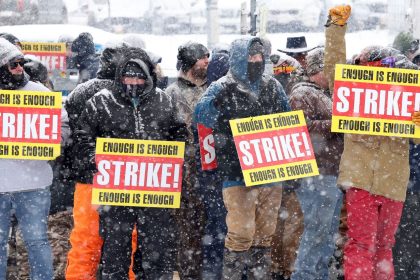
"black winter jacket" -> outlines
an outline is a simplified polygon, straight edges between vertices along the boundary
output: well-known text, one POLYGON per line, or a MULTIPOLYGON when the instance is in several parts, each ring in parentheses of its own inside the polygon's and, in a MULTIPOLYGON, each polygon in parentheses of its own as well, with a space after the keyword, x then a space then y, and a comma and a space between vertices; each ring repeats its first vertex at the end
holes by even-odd
POLYGON ((155 88, 156 77, 152 70, 153 66, 150 61, 147 55, 144 51, 139 50, 139 52, 126 56, 117 67, 115 80, 112 91, 105 89, 97 93, 86 103, 86 107, 79 120, 78 129, 75 134, 75 145, 74 149, 79 176, 78 181, 85 183, 92 183, 93 176, 96 171, 96 167, 94 158, 96 141, 96 137, 132 139, 159 140, 169 140, 185 141, 187 135, 185 123, 181 121, 177 118, 178 112, 171 98, 161 90, 155 88), (135 107, 130 99, 123 91, 121 80, 121 76, 122 70, 128 61, 140 62, 147 66, 146 70, 148 75, 148 87, 139 100, 139 104, 135 107))

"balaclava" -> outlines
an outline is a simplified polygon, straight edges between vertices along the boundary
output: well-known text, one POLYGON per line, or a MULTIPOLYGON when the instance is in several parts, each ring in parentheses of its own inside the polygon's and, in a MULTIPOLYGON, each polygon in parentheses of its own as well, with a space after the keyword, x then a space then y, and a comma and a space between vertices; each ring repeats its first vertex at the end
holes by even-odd
POLYGON ((262 61, 254 62, 248 62, 248 68, 247 70, 248 78, 252 83, 260 79, 264 71, 264 48, 261 42, 257 41, 253 41, 255 42, 252 42, 249 48, 249 53, 248 51, 249 56, 252 56, 257 54, 261 54, 263 57, 262 61))
POLYGON ((137 78, 145 80, 145 84, 133 85, 123 84, 123 89, 126 94, 130 97, 135 105, 137 105, 139 101, 139 97, 143 94, 146 87, 147 86, 148 76, 145 72, 140 66, 140 65, 132 61, 129 61, 125 66, 122 73, 122 77, 126 77, 137 78))

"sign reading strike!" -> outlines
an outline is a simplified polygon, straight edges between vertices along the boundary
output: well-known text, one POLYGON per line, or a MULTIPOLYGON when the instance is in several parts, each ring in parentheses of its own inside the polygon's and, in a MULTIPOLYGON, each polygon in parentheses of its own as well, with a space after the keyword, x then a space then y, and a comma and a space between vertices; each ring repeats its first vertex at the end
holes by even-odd
POLYGON ((47 68, 48 72, 55 70, 66 71, 66 43, 44 43, 26 42, 22 42, 22 50, 25 54, 29 54, 33 55, 39 59, 47 68))
POLYGON ((43 160, 50 160, 60 156, 61 128, 61 109, 62 105, 60 92, 21 91, 13 90, 0 90, 0 158, 43 160))
POLYGON ((420 138, 420 127, 416 126, 412 121, 412 113, 420 110, 420 88, 419 79, 420 71, 414 70, 401 69, 378 67, 369 67, 346 65, 336 65, 333 102, 332 131, 337 132, 360 134, 420 138))
POLYGON ((92 204, 104 205, 146 207, 169 208, 180 208, 182 180, 182 170, 183 166, 185 145, 184 142, 140 140, 97 138, 96 149, 96 162, 98 171, 94 178, 92 194, 92 204))
POLYGON ((291 112, 267 115, 242 119, 230 120, 230 124, 234 139, 246 186, 251 186, 312 176, 319 174, 312 146, 302 110, 291 112))

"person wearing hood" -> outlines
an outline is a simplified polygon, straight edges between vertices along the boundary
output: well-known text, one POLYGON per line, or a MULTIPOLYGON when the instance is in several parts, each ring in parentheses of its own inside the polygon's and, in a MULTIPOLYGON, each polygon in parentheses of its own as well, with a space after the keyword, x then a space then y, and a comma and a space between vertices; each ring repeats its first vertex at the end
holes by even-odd
MULTIPOLYGON (((346 191, 345 197, 347 213, 347 240, 344 250, 344 274, 346 280, 354 280, 367 279, 371 280, 394 279, 394 269, 392 251, 395 241, 395 234, 399 224, 404 203, 409 179, 409 139, 405 138, 352 134, 344 134, 344 149, 340 163, 337 184, 346 191)), ((329 10, 329 19, 326 24, 325 61, 325 71, 329 81, 331 90, 334 86, 334 68, 336 63, 346 63, 345 41, 346 23, 351 10, 350 6, 338 6, 329 10)), ((354 61, 356 65, 383 67, 391 67, 405 69, 419 69, 416 65, 412 63, 402 54, 397 50, 390 47, 374 46, 368 46, 361 51, 354 61)), ((414 112, 412 118, 413 124, 420 125, 420 112, 414 112)), ((415 143, 420 143, 420 139, 413 139, 415 143)))
MULTIPOLYGON (((79 172, 79 182, 92 185, 93 177, 96 172, 95 153, 96 138, 103 137, 129 139, 166 140, 186 141, 186 129, 185 124, 177 118, 178 112, 172 100, 167 94, 156 88, 156 76, 153 70, 153 65, 145 51, 138 49, 134 52, 124 52, 116 67, 114 80, 111 89, 103 89, 88 100, 79 120, 75 136, 75 148, 76 166, 79 172)), ((99 230, 103 240, 101 280, 114 280, 127 279, 130 264, 132 243, 131 238, 133 229, 136 224, 138 235, 138 246, 142 251, 141 263, 144 270, 144 279, 172 279, 176 259, 175 240, 174 232, 176 227, 172 216, 173 210, 162 208, 149 208, 109 206, 99 208, 99 230), (124 224, 124 227, 116 227, 117 224, 124 224)))
POLYGON ((188 139, 185 149, 185 172, 182 191, 183 199, 178 219, 179 236, 179 271, 181 279, 196 279, 200 278, 200 268, 202 261, 201 242, 203 234, 204 212, 204 207, 197 189, 197 175, 194 142, 192 128, 192 117, 195 106, 207 87, 207 72, 209 61, 209 51, 204 45, 194 42, 188 42, 178 47, 177 64, 176 66, 179 71, 177 80, 168 87, 165 91, 171 97, 179 111, 179 118, 186 123, 188 131, 188 139))
MULTIPOLYGON (((47 223, 50 204, 50 187, 53 177, 52 169, 47 160, 31 160, 9 159, 1 158, 0 163, 1 174, 0 183, 0 279, 6 279, 7 255, 7 247, 11 215, 13 211, 18 221, 29 255, 30 273, 31 279, 53 280, 52 256, 51 249, 47 236, 47 223)), ((21 51, 7 40, 0 38, 0 90, 35 91, 49 91, 49 89, 40 84, 29 81, 29 77, 24 71, 24 57, 21 51)), ((61 139, 64 144, 69 134, 67 115, 63 108, 61 116, 61 139)))
POLYGON ((99 60, 95 52, 95 47, 92 35, 87 32, 79 33, 79 37, 75 38, 71 45, 71 50, 73 57, 74 64, 79 72, 78 84, 88 81, 90 79, 95 78, 99 67, 99 60))
MULTIPOLYGON (((74 163, 74 148, 72 144, 65 152, 65 158, 62 164, 62 174, 64 177, 60 181, 62 185, 60 191, 56 191, 56 198, 62 203, 57 203, 56 211, 61 211, 67 206, 73 207, 73 228, 70 237, 71 248, 67 257, 66 280, 77 280, 79 279, 92 280, 96 279, 97 269, 100 261, 101 251, 103 241, 99 234, 99 215, 97 211, 97 207, 91 205, 92 189, 91 185, 84 183, 83 173, 79 174, 74 163), (73 200, 73 191, 74 193, 74 203, 73 200)), ((76 131, 79 119, 86 106, 86 102, 102 89, 112 90, 118 63, 126 54, 133 55, 138 52, 137 48, 128 47, 121 42, 117 43, 104 49, 100 58, 100 68, 98 72, 97 77, 79 85, 72 91, 66 100, 65 106, 69 115, 70 125, 73 136, 76 131)), ((130 270, 130 279, 134 279, 134 274, 130 270)))
POLYGON ((338 167, 343 148, 343 138, 342 134, 331 132, 332 105, 332 98, 328 90, 329 84, 324 71, 324 49, 318 48, 308 53, 306 60, 307 64, 306 69, 309 81, 297 83, 292 89, 288 100, 293 110, 303 110, 306 120, 320 175, 316 177, 302 178, 299 187, 295 189, 304 217, 304 231, 301 238, 297 258, 295 262, 294 271, 291 277, 292 280, 311 280, 328 278, 328 266, 335 250, 335 236, 337 235, 343 199, 343 192, 337 186, 338 167))
MULTIPOLYGON (((222 279, 241 280, 243 271, 247 265, 249 276, 253 279, 269 279, 271 262, 271 239, 276 227, 277 216, 280 205, 282 189, 280 183, 268 184, 255 187, 245 187, 244 181, 231 130, 229 124, 229 120, 235 119, 291 111, 283 88, 272 76, 264 74, 264 50, 262 41, 255 37, 244 37, 233 42, 230 51, 230 69, 227 75, 217 81, 213 82, 197 104, 194 114, 194 126, 200 127, 212 132, 214 139, 217 164, 211 166, 222 177, 223 200, 227 210, 227 216, 226 220, 228 232, 225 239, 225 250, 224 254, 222 279)), ((202 161, 203 169, 209 169, 206 163, 202 161)))

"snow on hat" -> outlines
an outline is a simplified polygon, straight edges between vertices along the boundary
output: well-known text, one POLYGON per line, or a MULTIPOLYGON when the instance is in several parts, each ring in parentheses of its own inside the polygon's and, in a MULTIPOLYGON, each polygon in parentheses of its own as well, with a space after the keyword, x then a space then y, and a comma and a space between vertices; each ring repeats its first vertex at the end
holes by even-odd
POLYGON ((311 76, 316 74, 324 69, 324 49, 322 48, 317 48, 307 54, 306 59, 307 64, 306 69, 308 76, 311 76))
POLYGON ((257 41, 253 41, 250 46, 249 49, 248 54, 252 56, 252 55, 261 54, 263 55, 264 53, 264 47, 262 43, 263 42, 257 41))
POLYGON ((141 79, 147 80, 148 78, 147 74, 145 72, 140 66, 140 65, 135 62, 131 61, 129 61, 125 66, 122 72, 122 76, 125 77, 135 77, 141 79))
POLYGON ((93 40, 93 38, 91 34, 87 32, 82 32, 84 33, 80 33, 78 37, 74 40, 71 47, 71 51, 74 52, 79 53, 80 56, 84 56, 95 53, 95 46, 93 40))
POLYGON ((305 36, 300 36, 298 37, 289 37, 287 38, 286 47, 285 49, 278 49, 278 51, 286 53, 290 55, 291 54, 303 53, 308 52, 314 49, 316 47, 308 48, 307 45, 305 36))
POLYGON ((188 42, 178 47, 177 64, 176 66, 177 70, 181 70, 180 69, 184 72, 186 72, 193 67, 196 62, 201 59, 205 57, 209 57, 209 52, 207 48, 203 45, 199 43, 193 42, 188 42))
POLYGON ((21 43, 19 39, 15 36, 13 34, 7 33, 2 33, 1 32, 0 37, 5 39, 14 45, 17 45, 21 47, 21 43))
POLYGON ((0 38, 0 67, 1 67, 7 64, 14 59, 21 58, 23 58, 23 53, 14 45, 5 39, 4 38, 0 38))

